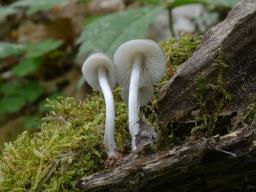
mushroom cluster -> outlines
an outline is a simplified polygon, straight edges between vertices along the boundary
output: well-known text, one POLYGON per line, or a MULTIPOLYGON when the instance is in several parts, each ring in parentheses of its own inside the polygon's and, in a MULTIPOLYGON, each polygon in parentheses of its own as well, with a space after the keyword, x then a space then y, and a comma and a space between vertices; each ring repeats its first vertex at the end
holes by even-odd
POLYGON ((102 53, 96 53, 90 56, 84 63, 82 69, 83 75, 90 86, 95 90, 102 91, 105 99, 106 107, 106 117, 105 124, 104 143, 109 158, 116 155, 116 146, 114 138, 115 120, 115 111, 112 90, 115 86, 116 82, 122 87, 121 96, 124 101, 128 102, 128 114, 129 130, 132 139, 131 144, 132 151, 137 151, 136 142, 136 137, 139 132, 139 111, 140 107, 145 105, 152 100, 154 93, 154 84, 158 83, 166 70, 164 55, 158 44, 151 40, 137 39, 139 40, 131 40, 124 43, 118 48, 114 56, 114 61, 113 63, 109 57, 102 53))

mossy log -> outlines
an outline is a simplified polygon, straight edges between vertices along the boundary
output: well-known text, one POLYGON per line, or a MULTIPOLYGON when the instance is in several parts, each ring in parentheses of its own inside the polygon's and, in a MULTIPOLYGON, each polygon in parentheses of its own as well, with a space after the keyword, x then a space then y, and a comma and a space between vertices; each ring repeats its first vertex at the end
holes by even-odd
MULTIPOLYGON (((80 179, 77 183, 77 187, 83 191, 143 191, 147 192, 154 191, 170 191, 175 192, 200 191, 229 192, 233 191, 242 192, 256 192, 256 122, 254 117, 254 123, 222 136, 213 136, 208 139, 204 138, 178 146, 166 151, 158 152, 154 154, 140 155, 131 154, 123 160, 121 164, 112 169, 106 170, 80 179)), ((223 75, 219 76, 223 82, 223 88, 230 96, 218 113, 225 113, 234 114, 243 113, 247 110, 251 98, 256 96, 256 51, 255 47, 256 43, 256 0, 241 0, 237 4, 230 12, 225 20, 212 28, 207 32, 201 45, 187 61, 181 65, 176 73, 163 88, 160 93, 159 108, 161 122, 165 123, 172 122, 182 122, 190 120, 193 113, 197 106, 193 99, 197 93, 197 83, 195 80, 199 75, 203 75, 209 85, 218 78, 218 66, 214 63, 220 56, 227 67, 223 70, 223 75)), ((214 94, 217 103, 223 95, 224 91, 214 94)), ((208 97, 213 97, 210 93, 208 97)), ((213 101, 209 99, 209 103, 213 101)))
POLYGON ((256 129, 248 128, 244 128, 222 137, 217 136, 207 139, 202 139, 197 141, 184 144, 173 149, 141 157, 132 155, 127 158, 122 165, 117 167, 112 170, 101 172, 91 176, 85 177, 78 181, 77 187, 85 191, 109 191, 118 192, 141 191, 148 192, 159 191, 163 192, 168 191, 172 192, 209 191, 223 192, 238 191, 256 191, 256 129))
POLYGON ((256 51, 255 47, 256 43, 256 0, 241 0, 231 11, 225 20, 212 28, 205 34, 204 39, 201 45, 185 63, 183 63, 176 73, 164 87, 161 92, 161 98, 159 102, 160 117, 162 121, 178 120, 187 118, 195 108, 195 103, 193 102, 193 98, 196 94, 196 83, 195 78, 201 73, 210 84, 217 77, 218 69, 214 62, 220 53, 227 67, 224 72, 223 78, 224 82, 224 87, 231 95, 232 100, 228 102, 224 108, 226 113, 240 112, 246 109, 250 95, 256 96, 256 51))

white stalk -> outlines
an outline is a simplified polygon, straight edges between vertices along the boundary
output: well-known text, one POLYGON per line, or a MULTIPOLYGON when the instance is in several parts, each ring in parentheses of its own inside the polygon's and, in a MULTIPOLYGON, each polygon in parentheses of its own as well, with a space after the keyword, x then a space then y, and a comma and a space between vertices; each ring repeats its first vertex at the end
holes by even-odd
POLYGON ((100 67, 98 73, 98 75, 99 83, 105 99, 106 109, 105 129, 104 138, 104 144, 107 150, 108 157, 114 156, 116 153, 116 146, 114 138, 115 120, 115 113, 114 100, 111 88, 108 81, 107 77, 107 73, 105 68, 104 67, 100 67))
POLYGON ((139 112, 138 99, 138 95, 140 76, 141 66, 142 58, 141 56, 137 56, 134 61, 131 73, 129 91, 128 107, 129 125, 129 129, 132 139, 132 144, 131 142, 132 147, 132 151, 136 151, 137 147, 136 146, 136 137, 139 132, 139 112))

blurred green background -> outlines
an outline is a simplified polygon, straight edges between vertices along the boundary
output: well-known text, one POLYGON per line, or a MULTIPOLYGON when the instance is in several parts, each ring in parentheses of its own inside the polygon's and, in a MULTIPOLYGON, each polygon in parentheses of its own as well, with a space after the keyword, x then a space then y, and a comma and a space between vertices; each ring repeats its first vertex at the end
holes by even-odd
POLYGON ((80 69, 83 62, 90 53, 101 51, 112 57, 117 47, 122 43, 128 40, 138 38, 149 38, 158 42, 167 40, 171 38, 178 38, 185 33, 204 33, 208 28, 224 19, 229 11, 235 4, 237 0, 45 0, 41 1, 35 0, 1 0, 0 5, 0 144, 15 139, 17 135, 24 130, 37 131, 42 117, 48 112, 45 102, 46 98, 54 98, 60 95, 72 96, 81 101, 91 90, 82 78, 80 69))

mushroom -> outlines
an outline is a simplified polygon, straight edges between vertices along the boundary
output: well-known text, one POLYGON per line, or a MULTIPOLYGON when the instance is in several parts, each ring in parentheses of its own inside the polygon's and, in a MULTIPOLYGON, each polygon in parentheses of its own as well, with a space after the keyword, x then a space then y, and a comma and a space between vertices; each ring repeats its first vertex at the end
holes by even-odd
POLYGON ((95 53, 88 57, 88 58, 84 63, 82 67, 83 76, 91 87, 95 90, 103 93, 105 99, 106 109, 105 129, 104 138, 104 144, 107 150, 108 157, 113 157, 116 153, 116 146, 114 138, 115 120, 115 113, 114 100, 112 90, 115 86, 116 83, 114 67, 113 63, 109 57, 102 53, 95 53))
POLYGON ((164 55, 161 49, 158 44, 151 40, 137 39, 139 40, 131 40, 121 45, 116 52, 114 56, 114 63, 116 67, 116 74, 117 82, 123 87, 129 87, 128 109, 129 111, 128 115, 129 117, 129 129, 132 139, 132 150, 136 152, 136 136, 139 131, 139 107, 138 102, 140 102, 138 98, 139 90, 140 87, 144 87, 151 86, 156 83, 160 80, 164 73, 166 68, 164 55))

